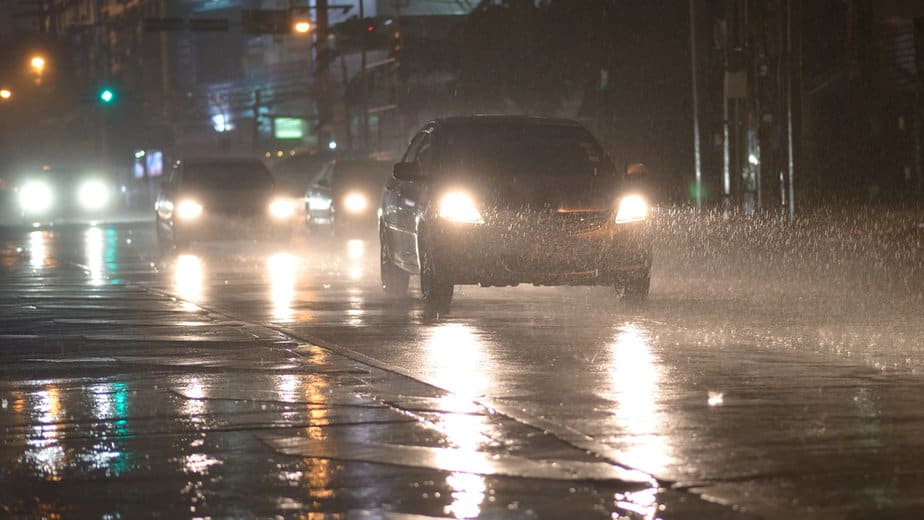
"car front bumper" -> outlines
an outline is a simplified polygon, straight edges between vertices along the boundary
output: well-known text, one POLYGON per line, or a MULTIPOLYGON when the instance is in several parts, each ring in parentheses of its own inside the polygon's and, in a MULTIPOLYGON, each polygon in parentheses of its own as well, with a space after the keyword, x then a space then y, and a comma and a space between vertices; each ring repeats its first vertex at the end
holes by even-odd
POLYGON ((485 286, 505 286, 526 283, 537 285, 610 285, 643 273, 647 273, 651 265, 650 235, 648 222, 606 225, 595 229, 572 232, 557 230, 525 230, 499 226, 442 222, 435 226, 430 247, 438 264, 455 284, 477 284, 485 286))
POLYGON ((173 238, 184 241, 221 241, 275 239, 286 238, 292 235, 299 227, 296 217, 282 220, 278 220, 265 217, 232 216, 216 215, 208 216, 204 215, 194 220, 180 221, 173 221, 173 238))

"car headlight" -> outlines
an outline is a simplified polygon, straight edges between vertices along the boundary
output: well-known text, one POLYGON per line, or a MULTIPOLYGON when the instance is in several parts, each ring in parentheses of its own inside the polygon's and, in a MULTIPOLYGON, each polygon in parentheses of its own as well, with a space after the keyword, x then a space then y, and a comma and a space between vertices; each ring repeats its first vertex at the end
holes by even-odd
POLYGON ((349 193, 344 199, 344 208, 351 213, 361 213, 367 209, 369 202, 366 196, 360 193, 354 193, 349 193))
POLYGON ((197 202, 192 200, 183 200, 176 206, 176 213, 179 218, 183 220, 193 220, 199 218, 203 212, 203 206, 197 202))
POLYGON ((108 187, 102 182, 98 180, 89 180, 80 185, 78 192, 78 202, 84 209, 93 210, 97 210, 106 206, 108 202, 110 194, 108 187))
POLYGON ((22 210, 29 213, 40 213, 46 211, 51 207, 53 200, 53 194, 51 188, 47 183, 39 181, 30 181, 23 185, 19 192, 19 199, 22 210))
POLYGON ((645 199, 638 195, 628 195, 621 199, 615 219, 616 223, 620 224, 645 220, 648 216, 649 206, 645 199))
POLYGON ((271 216, 276 219, 280 219, 280 220, 289 218, 293 216, 295 212, 295 204, 292 200, 281 198, 277 198, 272 201, 269 206, 269 211, 271 216))
POLYGON ((482 216, 471 197, 463 192, 450 192, 443 197, 440 201, 439 208, 439 217, 450 221, 464 223, 479 224, 484 223, 482 216))

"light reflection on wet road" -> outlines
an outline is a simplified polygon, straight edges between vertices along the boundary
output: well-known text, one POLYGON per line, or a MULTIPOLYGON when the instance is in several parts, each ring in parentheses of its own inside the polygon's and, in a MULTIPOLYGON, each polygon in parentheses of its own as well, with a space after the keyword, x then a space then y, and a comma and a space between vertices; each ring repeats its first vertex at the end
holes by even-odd
MULTIPOLYGON (((301 242, 289 248, 234 244, 209 245, 162 260, 147 228, 130 230, 132 244, 92 227, 83 233, 83 249, 70 252, 58 239, 60 232, 32 231, 23 244, 28 264, 37 272, 62 260, 84 265, 89 285, 100 286, 116 277, 130 285, 175 295, 182 311, 215 310, 232 319, 265 324, 449 391, 438 398, 439 415, 420 414, 453 450, 435 452, 436 464, 451 468, 458 462, 438 457, 470 458, 486 448, 515 452, 517 439, 497 438, 485 415, 471 412, 472 400, 609 460, 716 499, 774 517, 859 514, 884 508, 910 517, 924 509, 920 454, 924 449, 921 403, 924 323, 918 312, 895 303, 859 318, 825 294, 813 294, 785 299, 742 291, 716 296, 696 289, 696 272, 656 272, 652 301, 641 311, 620 306, 605 289, 569 288, 461 289, 450 316, 432 322, 417 302, 387 300, 378 288, 378 244, 364 240, 301 242)), ((68 456, 54 440, 60 435, 60 405, 53 385, 13 402, 31 416, 27 462, 37 472, 55 479, 68 456)), ((302 426, 306 439, 323 440, 331 431, 318 427, 331 421, 328 382, 279 373, 266 383, 274 401, 313 403, 302 426)), ((93 436, 92 461, 112 473, 124 448, 116 444, 119 419, 118 388, 90 386, 97 419, 107 421, 93 436)), ((193 432, 198 424, 232 412, 208 393, 223 386, 191 374, 177 382, 176 392, 183 397, 181 415, 193 432)), ((444 479, 452 499, 442 513, 462 518, 479 514, 487 492, 485 476, 452 471, 444 479)), ((175 461, 183 472, 204 477, 233 462, 205 446, 205 433, 188 435, 182 458, 175 461)), ((611 501, 618 509, 653 519, 659 511, 656 487, 616 492, 611 501)), ((310 472, 311 488, 323 495, 332 482, 333 462, 310 458, 310 472)), ((191 499, 203 493, 201 479, 189 489, 191 499)))
MULTIPOLYGON (((903 504, 893 480, 903 481, 898 487, 923 485, 914 472, 893 474, 906 452, 919 449, 903 433, 871 427, 885 416, 905 416, 916 407, 897 388, 917 387, 916 366, 902 366, 908 352, 886 346, 863 358, 869 339, 907 345, 924 334, 924 321, 907 309, 886 309, 857 321, 851 313, 835 313, 844 302, 833 303, 820 296, 775 302, 739 293, 722 298, 702 297, 665 277, 657 278, 652 302, 640 312, 613 303, 605 289, 524 287, 512 289, 461 288, 451 316, 431 324, 417 303, 387 301, 377 288, 376 244, 352 241, 319 248, 304 243, 299 250, 307 272, 295 292, 293 308, 311 319, 287 322, 268 315, 257 294, 219 288, 209 304, 249 319, 275 321, 294 334, 364 355, 465 398, 479 401, 615 461, 730 502, 773 510, 779 500, 814 507, 830 506, 824 487, 855 489, 870 478, 866 492, 881 495, 887 503, 903 504), (838 331, 857 331, 856 336, 830 341, 838 331), (809 483, 833 477, 835 481, 815 488, 809 483), (886 315, 897 327, 877 326, 886 315), (866 395, 866 407, 858 407, 857 395, 866 395), (900 369, 883 374, 883 365, 900 369), (753 488, 767 485, 766 496, 753 488), (356 263, 363 251, 365 264, 356 263)), ((221 264, 212 277, 246 276, 247 266, 221 264)), ((463 423, 442 426, 443 432, 466 432, 478 427, 463 423)))

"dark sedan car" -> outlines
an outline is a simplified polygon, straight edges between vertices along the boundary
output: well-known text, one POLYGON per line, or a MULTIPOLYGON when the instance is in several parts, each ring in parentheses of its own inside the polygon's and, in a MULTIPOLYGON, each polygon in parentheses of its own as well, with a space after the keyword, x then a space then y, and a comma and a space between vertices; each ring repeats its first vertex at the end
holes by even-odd
POLYGON ((375 233, 377 205, 385 185, 391 174, 392 166, 389 162, 374 160, 337 160, 327 163, 306 192, 304 205, 307 225, 312 229, 326 228, 336 235, 357 235, 369 232, 375 233))
POLYGON ((272 176, 261 161, 247 159, 200 159, 176 162, 155 203, 156 228, 159 241, 163 245, 182 247, 193 241, 278 238, 284 238, 290 235, 298 220, 298 205, 296 200, 278 193, 272 176))
POLYGON ((624 174, 618 172, 593 136, 579 124, 565 120, 524 117, 474 116, 433 121, 417 133, 386 187, 381 206, 380 228, 382 285, 388 293, 405 294, 409 275, 419 274, 424 301, 438 311, 448 311, 455 285, 509 286, 525 283, 540 285, 612 285, 623 299, 639 301, 648 297, 651 256, 648 235, 649 206, 638 179, 644 176, 643 165, 634 165, 624 174))

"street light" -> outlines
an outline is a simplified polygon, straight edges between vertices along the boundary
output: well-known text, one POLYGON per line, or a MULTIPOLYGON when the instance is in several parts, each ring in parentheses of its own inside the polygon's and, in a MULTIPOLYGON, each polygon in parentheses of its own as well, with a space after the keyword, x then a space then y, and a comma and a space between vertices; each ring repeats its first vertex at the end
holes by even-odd
POLYGON ((12 93, 10 89, 2 88, 4 89, 0 89, 0 100, 4 101, 8 100, 12 97, 12 93))
POLYGON ((30 64, 33 70, 38 74, 42 74, 44 70, 46 64, 46 60, 40 55, 36 55, 31 58, 30 64))
POLYGON ((293 28, 295 32, 301 34, 305 34, 309 33, 311 29, 311 25, 309 21, 305 20, 299 20, 294 23, 293 28))

